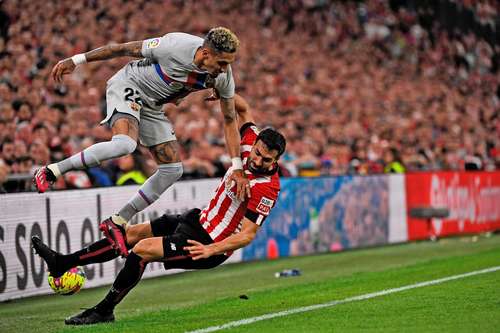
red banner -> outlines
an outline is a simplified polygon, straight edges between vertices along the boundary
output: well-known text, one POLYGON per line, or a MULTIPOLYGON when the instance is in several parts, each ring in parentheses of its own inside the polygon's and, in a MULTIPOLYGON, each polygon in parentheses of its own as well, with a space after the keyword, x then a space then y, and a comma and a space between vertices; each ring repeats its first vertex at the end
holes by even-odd
POLYGON ((406 195, 408 214, 408 239, 413 240, 429 238, 433 236, 439 237, 448 235, 478 233, 500 229, 500 172, 437 172, 411 173, 406 175, 406 195), (435 218, 428 220, 417 218, 412 218, 409 213, 411 209, 416 207, 431 207, 448 208, 450 213, 448 217, 443 219, 435 218))

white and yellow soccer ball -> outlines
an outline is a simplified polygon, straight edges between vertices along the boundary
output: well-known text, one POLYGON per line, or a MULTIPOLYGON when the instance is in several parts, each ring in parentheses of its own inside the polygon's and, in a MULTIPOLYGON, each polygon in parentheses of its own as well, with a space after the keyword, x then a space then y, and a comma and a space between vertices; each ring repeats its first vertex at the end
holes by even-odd
POLYGON ((83 286, 85 282, 86 278, 85 272, 82 267, 78 266, 79 267, 74 267, 65 272, 62 276, 55 278, 49 273, 48 277, 48 281, 49 285, 56 294, 63 295, 72 295, 78 292, 83 286))

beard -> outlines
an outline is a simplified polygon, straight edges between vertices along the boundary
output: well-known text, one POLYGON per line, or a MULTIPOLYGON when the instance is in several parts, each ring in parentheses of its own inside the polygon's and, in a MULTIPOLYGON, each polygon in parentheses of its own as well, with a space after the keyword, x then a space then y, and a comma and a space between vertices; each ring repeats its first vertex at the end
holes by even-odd
POLYGON ((253 173, 257 173, 258 174, 262 173, 262 171, 266 171, 262 168, 260 168, 254 165, 254 163, 251 163, 253 162, 249 160, 247 163, 247 166, 249 170, 253 173))
POLYGON ((278 169, 278 167, 277 163, 273 164, 271 169, 267 169, 263 167, 258 167, 253 164, 251 160, 248 160, 247 162, 247 166, 248 170, 252 172, 254 174, 267 175, 271 175, 275 173, 278 169))

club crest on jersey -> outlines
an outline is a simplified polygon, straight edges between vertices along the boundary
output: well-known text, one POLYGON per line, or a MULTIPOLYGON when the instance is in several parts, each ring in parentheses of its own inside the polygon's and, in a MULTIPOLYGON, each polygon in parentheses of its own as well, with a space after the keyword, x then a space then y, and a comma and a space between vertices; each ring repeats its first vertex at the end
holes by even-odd
POLYGON ((129 103, 130 105, 130 107, 133 111, 138 112, 140 111, 141 107, 138 103, 133 102, 129 103))
POLYGON ((152 48, 157 48, 159 46, 160 42, 160 38, 155 38, 148 41, 147 46, 147 48, 151 49, 152 48))
POLYGON ((259 204, 258 204, 256 208, 257 212, 267 215, 269 214, 274 203, 274 200, 269 199, 265 197, 262 197, 259 204))

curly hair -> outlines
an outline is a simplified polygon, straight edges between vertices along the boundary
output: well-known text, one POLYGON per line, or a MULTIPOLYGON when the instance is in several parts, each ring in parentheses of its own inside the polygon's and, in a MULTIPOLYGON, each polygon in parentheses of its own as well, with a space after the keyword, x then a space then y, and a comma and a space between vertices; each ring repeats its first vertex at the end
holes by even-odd
POLYGON ((206 46, 217 52, 223 52, 232 53, 236 52, 240 44, 239 40, 235 34, 230 30, 224 27, 217 27, 211 29, 207 34, 204 39, 204 46, 206 46))

